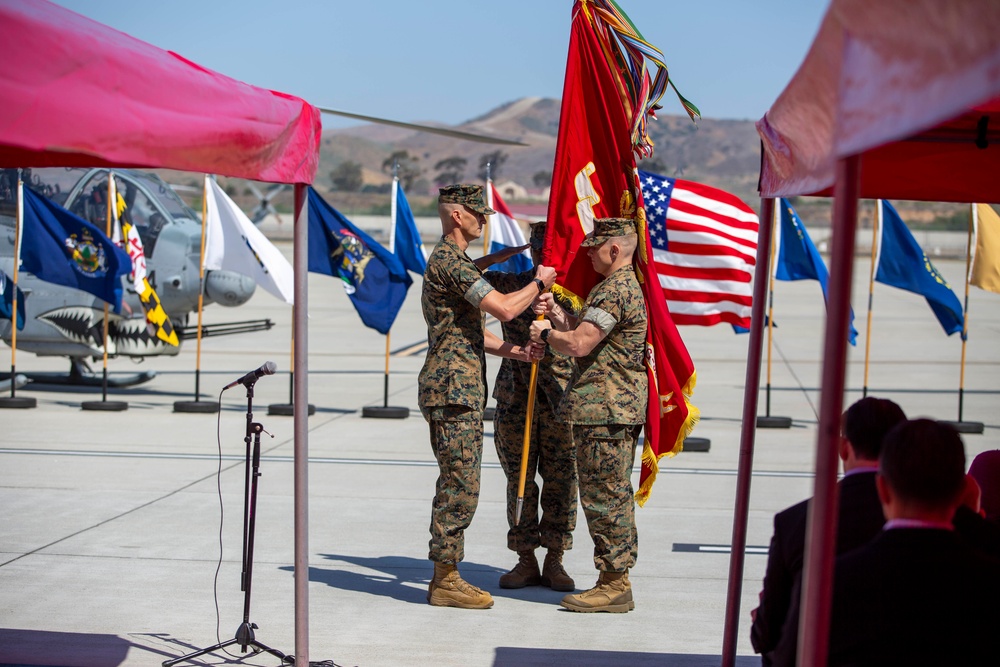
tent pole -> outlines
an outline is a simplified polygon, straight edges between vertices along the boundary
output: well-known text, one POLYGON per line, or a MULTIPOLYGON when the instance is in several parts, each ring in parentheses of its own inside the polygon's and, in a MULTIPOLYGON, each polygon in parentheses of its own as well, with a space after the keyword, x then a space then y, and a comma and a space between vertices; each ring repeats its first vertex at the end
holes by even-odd
POLYGON ((308 275, 308 235, 307 184, 296 183, 294 193, 295 216, 294 221, 293 271, 294 275, 293 340, 294 403, 293 408, 294 450, 294 542, 295 636, 295 663, 301 665, 309 665, 309 626, 308 609, 309 561, 308 538, 308 327, 307 319, 308 307, 307 279, 308 275))
POLYGON ((815 489, 808 516, 804 560, 801 613, 799 623, 797 664, 801 667, 825 667, 827 663, 833 570, 838 508, 837 500, 838 446, 845 385, 852 278, 860 179, 860 159, 857 155, 837 160, 835 183, 829 293, 825 334, 819 422, 817 435, 815 489))
MULTIPOLYGON (((764 315, 768 285, 768 270, 762 274, 758 268, 769 266, 769 257, 773 225, 765 223, 759 226, 759 232, 752 301, 751 326, 749 336, 737 481, 729 575, 722 653, 722 667, 733 667, 735 663, 745 551, 751 479, 760 383, 764 315)), ((762 199, 760 219, 766 221, 772 220, 775 202, 773 198, 762 199)))

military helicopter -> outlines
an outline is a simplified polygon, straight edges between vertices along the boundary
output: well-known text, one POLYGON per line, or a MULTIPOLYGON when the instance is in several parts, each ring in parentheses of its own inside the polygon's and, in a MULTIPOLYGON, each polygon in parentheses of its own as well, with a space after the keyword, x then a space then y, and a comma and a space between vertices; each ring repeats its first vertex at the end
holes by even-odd
MULTIPOLYGON (((122 194, 144 246, 149 280, 182 340, 185 336, 188 317, 198 304, 201 239, 201 219, 157 174, 132 170, 113 170, 118 191, 122 194)), ((103 330, 104 302, 86 292, 42 281, 23 270, 19 275, 19 286, 25 295, 25 328, 17 332, 17 349, 43 356, 68 356, 72 362, 69 375, 37 374, 40 381, 75 384, 97 384, 102 380, 91 372, 87 360, 103 357, 103 330)), ((26 186, 103 229, 106 225, 108 168, 45 168, 22 171, 22 179, 26 186)), ((121 315, 109 314, 108 354, 142 360, 149 356, 176 355, 180 348, 161 341, 148 330, 143 307, 127 280, 121 315)), ((10 277, 13 273, 15 229, 17 169, 0 169, 0 268, 10 277)), ((249 301, 257 286, 252 279, 233 271, 206 271, 204 305, 213 303, 233 308, 249 301)), ((270 319, 202 326, 202 336, 270 329, 270 319)), ((136 384, 154 377, 152 373, 142 373, 116 379, 117 386, 136 384)), ((12 332, 10 320, 0 320, 0 337, 10 346, 12 332)))

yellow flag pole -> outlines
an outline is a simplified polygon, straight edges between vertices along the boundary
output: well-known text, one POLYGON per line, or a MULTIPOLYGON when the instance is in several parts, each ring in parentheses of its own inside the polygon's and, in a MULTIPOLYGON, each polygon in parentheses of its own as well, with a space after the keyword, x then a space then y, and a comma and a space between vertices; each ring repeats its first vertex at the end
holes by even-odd
POLYGON ((23 221, 23 182, 21 178, 21 170, 19 167, 18 172, 17 195, 17 215, 15 223, 15 251, 12 280, 13 281, 12 308, 11 363, 11 372, 10 376, 11 384, 11 399, 16 399, 16 356, 17 334, 17 319, 19 302, 18 295, 18 284, 20 253, 21 234, 23 221))
POLYGON ((879 232, 881 223, 881 200, 876 200, 876 207, 873 228, 872 244, 867 317, 863 391, 863 397, 867 397, 872 323, 873 315, 873 291, 876 268, 876 262, 878 247, 879 232))
POLYGON ((977 214, 976 203, 971 203, 970 208, 967 244, 967 250, 963 315, 963 324, 961 349, 960 377, 958 394, 959 398, 958 407, 958 422, 963 422, 964 386, 964 382, 968 328, 968 311, 969 303, 972 242, 973 230, 977 222, 977 214))
MULTIPOLYGON (((102 392, 102 401, 107 401, 108 375, 108 344, 109 322, 109 305, 105 301, 103 311, 103 369, 102 392)), ((116 194, 114 184, 114 173, 109 170, 108 175, 107 205, 106 218, 106 234, 110 239, 112 235, 112 212, 115 205, 116 194)))
POLYGON ((774 212, 771 222, 772 226, 771 245, 769 253, 767 266, 769 286, 767 334, 767 375, 765 396, 766 400, 766 416, 770 417, 771 405, 772 363, 773 318, 774 278, 774 266, 775 260, 774 256, 776 245, 776 238, 778 231, 778 222, 780 218, 780 208, 781 200, 779 199, 774 207, 774 212))
POLYGON ((203 186, 202 217, 202 224, 200 244, 199 283, 197 323, 196 346, 195 401, 200 401, 200 364, 202 345, 203 306, 205 286, 205 260, 206 236, 208 220, 207 216, 208 180, 210 176, 206 174, 203 186))
MULTIPOLYGON (((535 402, 538 367, 538 361, 534 360, 532 366, 529 381, 528 399, 525 422, 522 451, 520 465, 518 491, 515 514, 515 526, 519 525, 524 499, 524 494, 532 429, 533 411, 535 402)), ((537 319, 542 320, 545 316, 540 314, 537 319)))

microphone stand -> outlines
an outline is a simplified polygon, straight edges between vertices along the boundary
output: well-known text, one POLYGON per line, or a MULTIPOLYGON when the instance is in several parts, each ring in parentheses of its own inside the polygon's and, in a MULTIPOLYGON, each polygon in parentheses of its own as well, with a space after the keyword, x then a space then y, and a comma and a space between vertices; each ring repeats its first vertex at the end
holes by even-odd
POLYGON ((252 409, 254 386, 257 378, 251 377, 244 382, 247 392, 246 432, 245 436, 246 452, 246 470, 244 499, 243 548, 241 583, 241 589, 244 593, 244 603, 243 620, 236 632, 234 638, 193 652, 183 656, 162 662, 162 667, 171 667, 176 664, 236 644, 240 646, 242 652, 247 652, 248 647, 252 647, 254 654, 267 652, 277 657, 287 664, 294 664, 294 657, 283 653, 256 640, 254 630, 259 627, 250 621, 250 607, 257 495, 257 479, 260 475, 260 434, 264 430, 261 424, 253 421, 252 409), (251 452, 251 440, 253 445, 251 452))

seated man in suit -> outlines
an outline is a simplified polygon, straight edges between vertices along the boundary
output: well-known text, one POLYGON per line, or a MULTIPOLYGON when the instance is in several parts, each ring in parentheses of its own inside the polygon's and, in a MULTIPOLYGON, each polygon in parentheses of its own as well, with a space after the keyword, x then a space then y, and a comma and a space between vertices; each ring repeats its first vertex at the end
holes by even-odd
MULTIPOLYGON (((1000 622, 1000 562, 971 549, 955 531, 950 521, 965 489, 965 458, 963 442, 952 426, 927 419, 918 419, 901 424, 885 436, 876 483, 887 522, 882 532, 865 546, 837 558, 834 577, 829 640, 829 666, 944 665, 996 665, 995 635, 1000 622)), ((776 666, 794 665, 799 601, 795 597, 781 641, 773 656, 776 666)))
MULTIPOLYGON (((884 434, 906 419, 903 410, 893 401, 866 396, 850 406, 843 415, 843 435, 838 447, 845 474, 839 485, 837 553, 843 553, 866 543, 881 530, 884 520, 875 485, 875 477, 884 434)), ((774 532, 770 545, 764 582, 760 597, 760 606, 752 612, 751 641, 756 652, 761 653, 764 666, 771 664, 768 655, 777 645, 790 604, 795 576, 802 570, 809 499, 776 514, 774 521, 774 532)))

